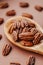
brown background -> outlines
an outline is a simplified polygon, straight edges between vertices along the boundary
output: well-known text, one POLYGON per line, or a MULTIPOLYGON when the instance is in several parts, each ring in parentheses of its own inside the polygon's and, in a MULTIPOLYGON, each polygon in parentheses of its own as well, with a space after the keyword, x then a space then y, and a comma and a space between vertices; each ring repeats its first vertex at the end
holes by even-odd
MULTIPOLYGON (((10 62, 18 62, 22 64, 20 65, 26 65, 28 61, 29 56, 33 55, 34 56, 36 57, 36 61, 35 65, 43 65, 43 56, 42 56, 38 54, 37 54, 27 51, 24 50, 12 45, 13 48, 11 52, 8 56, 4 57, 2 54, 2 49, 4 45, 4 44, 9 43, 10 43, 7 39, 4 33, 4 24, 0 25, 0 34, 4 35, 3 36, 2 40, 0 42, 0 65, 10 65, 10 62)), ((19 5, 20 0, 4 0, 2 1, 7 1, 9 4, 9 8, 4 9, 0 9, 0 17, 3 17, 5 21, 3 22, 5 23, 7 19, 11 18, 12 17, 7 17, 6 14, 7 11, 13 9, 17 10, 16 11, 16 16, 19 15, 23 14, 21 13, 23 12, 27 12, 32 14, 34 18, 35 21, 38 22, 43 28, 43 10, 42 12, 38 12, 38 11, 34 9, 34 6, 38 4, 38 5, 42 5, 43 7, 43 0, 23 0, 21 1, 25 1, 29 3, 31 5, 27 8, 20 8, 19 5)), ((0 0, 1 3, 2 0, 0 0)))

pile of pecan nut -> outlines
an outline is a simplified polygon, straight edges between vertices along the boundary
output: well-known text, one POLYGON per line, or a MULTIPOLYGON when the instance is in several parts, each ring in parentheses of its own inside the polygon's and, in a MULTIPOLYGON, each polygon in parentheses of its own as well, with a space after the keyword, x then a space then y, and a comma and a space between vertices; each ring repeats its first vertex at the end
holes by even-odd
POLYGON ((14 41, 18 42, 22 42, 20 43, 24 46, 32 46, 37 44, 40 43, 40 42, 43 38, 43 33, 37 29, 35 24, 31 22, 26 19, 22 19, 20 20, 14 20, 10 27, 9 32, 11 35, 12 33, 12 36, 14 40, 14 41))

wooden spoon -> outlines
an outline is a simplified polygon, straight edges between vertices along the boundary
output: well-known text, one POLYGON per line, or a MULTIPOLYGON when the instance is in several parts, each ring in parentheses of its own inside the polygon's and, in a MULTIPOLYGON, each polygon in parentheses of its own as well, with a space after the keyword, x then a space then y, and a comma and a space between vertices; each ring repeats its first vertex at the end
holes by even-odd
POLYGON ((35 45, 31 47, 27 47, 23 46, 19 43, 15 42, 12 37, 11 34, 8 33, 8 30, 11 24, 13 23, 12 20, 19 19, 26 19, 30 22, 32 22, 37 26, 35 27, 43 33, 43 29, 41 28, 39 24, 38 24, 34 21, 28 18, 20 16, 15 16, 17 17, 10 18, 9 21, 8 19, 4 25, 4 31, 6 36, 10 42, 19 47, 23 49, 37 53, 41 54, 42 56, 43 54, 43 41, 41 41, 41 43, 37 45, 35 45))

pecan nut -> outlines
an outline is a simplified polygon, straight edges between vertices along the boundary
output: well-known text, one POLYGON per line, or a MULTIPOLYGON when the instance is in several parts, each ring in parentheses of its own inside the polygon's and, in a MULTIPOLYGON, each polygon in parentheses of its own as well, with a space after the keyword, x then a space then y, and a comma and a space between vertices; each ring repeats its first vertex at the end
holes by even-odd
POLYGON ((17 25, 16 26, 16 21, 14 21, 10 26, 8 33, 9 31, 10 35, 13 31, 14 30, 16 29, 17 25))
POLYGON ((36 5, 35 8, 37 11, 42 11, 43 9, 43 7, 38 5, 36 5))
POLYGON ((21 28, 24 28, 25 24, 24 26, 24 21, 22 19, 21 24, 21 28))
POLYGON ((29 59, 29 61, 27 65, 35 65, 35 57, 31 56, 29 59))
POLYGON ((10 5, 6 2, 1 2, 0 5, 1 10, 2 9, 10 7, 8 6, 10 5))
POLYGON ((20 65, 22 64, 18 63, 11 62, 10 65, 20 65))
POLYGON ((2 52, 3 56, 7 56, 10 52, 12 48, 10 44, 6 44, 4 47, 2 52))
POLYGON ((26 46, 31 46, 29 47, 33 46, 33 43, 30 41, 23 41, 25 40, 21 41, 21 45, 26 46))
POLYGON ((36 33, 34 37, 33 44, 35 45, 39 43, 41 39, 40 40, 41 36, 40 38, 40 33, 38 33, 40 32, 36 33))
POLYGON ((16 11, 14 10, 11 10, 7 11, 6 15, 8 16, 12 16, 16 15, 16 11))
POLYGON ((18 40, 18 31, 13 31, 12 35, 15 42, 16 41, 18 40))
POLYGON ((2 39, 2 35, 0 33, 0 41, 2 39))
POLYGON ((17 21, 17 28, 20 29, 20 23, 21 22, 17 21))
POLYGON ((23 13, 22 16, 32 19, 33 19, 33 16, 31 14, 27 13, 23 13))
POLYGON ((4 21, 4 19, 2 18, 0 18, 0 26, 4 21))
POLYGON ((27 32, 19 34, 19 38, 22 40, 33 40, 34 38, 34 37, 33 33, 29 32, 27 32))
POLYGON ((30 5, 26 2, 20 2, 19 5, 20 3, 20 7, 25 8, 23 7, 28 7, 30 5))
POLYGON ((35 27, 35 24, 31 22, 28 22, 28 26, 31 27, 35 27))
POLYGON ((30 28, 26 27, 25 26, 22 32, 30 32, 31 30, 31 26, 30 28))
POLYGON ((31 32, 35 35, 38 31, 36 28, 31 28, 31 32))

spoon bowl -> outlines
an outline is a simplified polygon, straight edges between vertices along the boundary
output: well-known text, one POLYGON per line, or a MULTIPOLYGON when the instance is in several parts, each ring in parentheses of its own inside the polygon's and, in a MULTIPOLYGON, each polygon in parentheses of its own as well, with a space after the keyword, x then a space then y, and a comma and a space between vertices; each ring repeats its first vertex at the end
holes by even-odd
POLYGON ((8 40, 13 44, 23 49, 37 53, 38 53, 42 55, 43 55, 43 39, 40 43, 40 44, 35 45, 31 47, 22 46, 20 43, 14 41, 11 35, 11 34, 8 33, 8 30, 11 24, 13 23, 12 20, 18 19, 22 19, 22 18, 26 19, 31 22, 35 24, 38 30, 40 30, 43 34, 43 30, 39 24, 33 20, 30 19, 25 17, 20 16, 16 16, 12 18, 9 19, 9 21, 8 19, 4 25, 4 32, 8 40))

